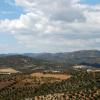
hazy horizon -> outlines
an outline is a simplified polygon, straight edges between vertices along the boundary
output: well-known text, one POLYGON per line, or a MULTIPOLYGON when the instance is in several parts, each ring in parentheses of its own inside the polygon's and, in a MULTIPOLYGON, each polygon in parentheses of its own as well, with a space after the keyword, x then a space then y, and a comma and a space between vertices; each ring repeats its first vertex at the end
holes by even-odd
POLYGON ((85 50, 79 50, 67 51, 55 52, 12 52, 4 53, 0 53, 2 55, 3 54, 7 55, 5 54, 10 54, 8 55, 12 54, 10 55, 19 54, 19 55, 22 54, 39 54, 39 53, 41 54, 45 53, 43 54, 48 53, 55 53, 53 54, 58 53, 69 53, 73 52, 71 53, 75 52, 86 51, 100 51, 99 49, 89 49, 85 50))

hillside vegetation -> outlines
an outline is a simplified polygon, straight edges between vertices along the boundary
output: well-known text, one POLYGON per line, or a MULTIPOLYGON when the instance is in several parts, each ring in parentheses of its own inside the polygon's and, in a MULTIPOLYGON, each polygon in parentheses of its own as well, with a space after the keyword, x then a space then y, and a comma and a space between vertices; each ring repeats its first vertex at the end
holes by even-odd
POLYGON ((93 75, 88 73, 84 70, 77 70, 79 71, 74 70, 73 73, 72 75, 71 73, 71 78, 70 78, 66 80, 60 80, 55 78, 45 77, 34 77, 27 74, 21 74, 5 75, 0 75, 0 100, 31 100, 26 98, 31 98, 37 100, 47 100, 49 99, 45 99, 49 97, 50 99, 48 100, 53 100, 55 98, 59 98, 56 100, 66 100, 65 98, 69 98, 67 100, 99 100, 100 96, 100 73, 97 73, 94 78, 93 75), (62 98, 64 99, 59 99, 62 98))

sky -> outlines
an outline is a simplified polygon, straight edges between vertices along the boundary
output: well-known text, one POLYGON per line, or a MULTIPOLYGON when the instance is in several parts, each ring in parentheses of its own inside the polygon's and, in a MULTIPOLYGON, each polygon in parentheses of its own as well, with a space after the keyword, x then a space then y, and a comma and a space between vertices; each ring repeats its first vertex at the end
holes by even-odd
POLYGON ((28 53, 49 52, 67 52, 81 50, 85 50, 96 49, 100 50, 100 0, 0 0, 0 54, 3 53, 28 53))

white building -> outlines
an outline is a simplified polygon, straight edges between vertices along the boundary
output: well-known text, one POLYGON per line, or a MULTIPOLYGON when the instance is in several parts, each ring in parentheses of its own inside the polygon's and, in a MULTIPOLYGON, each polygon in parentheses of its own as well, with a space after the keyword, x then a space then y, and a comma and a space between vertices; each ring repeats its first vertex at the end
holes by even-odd
POLYGON ((89 68, 89 66, 83 65, 76 65, 74 66, 73 67, 73 68, 78 69, 89 68))

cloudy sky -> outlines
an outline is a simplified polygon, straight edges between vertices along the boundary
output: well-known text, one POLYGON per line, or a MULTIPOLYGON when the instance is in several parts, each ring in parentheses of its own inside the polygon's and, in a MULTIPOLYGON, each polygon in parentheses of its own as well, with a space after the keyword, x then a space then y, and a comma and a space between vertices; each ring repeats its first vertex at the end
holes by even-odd
POLYGON ((0 53, 13 53, 34 52, 64 52, 77 50, 98 49, 100 50, 100 0, 0 0, 0 53))

